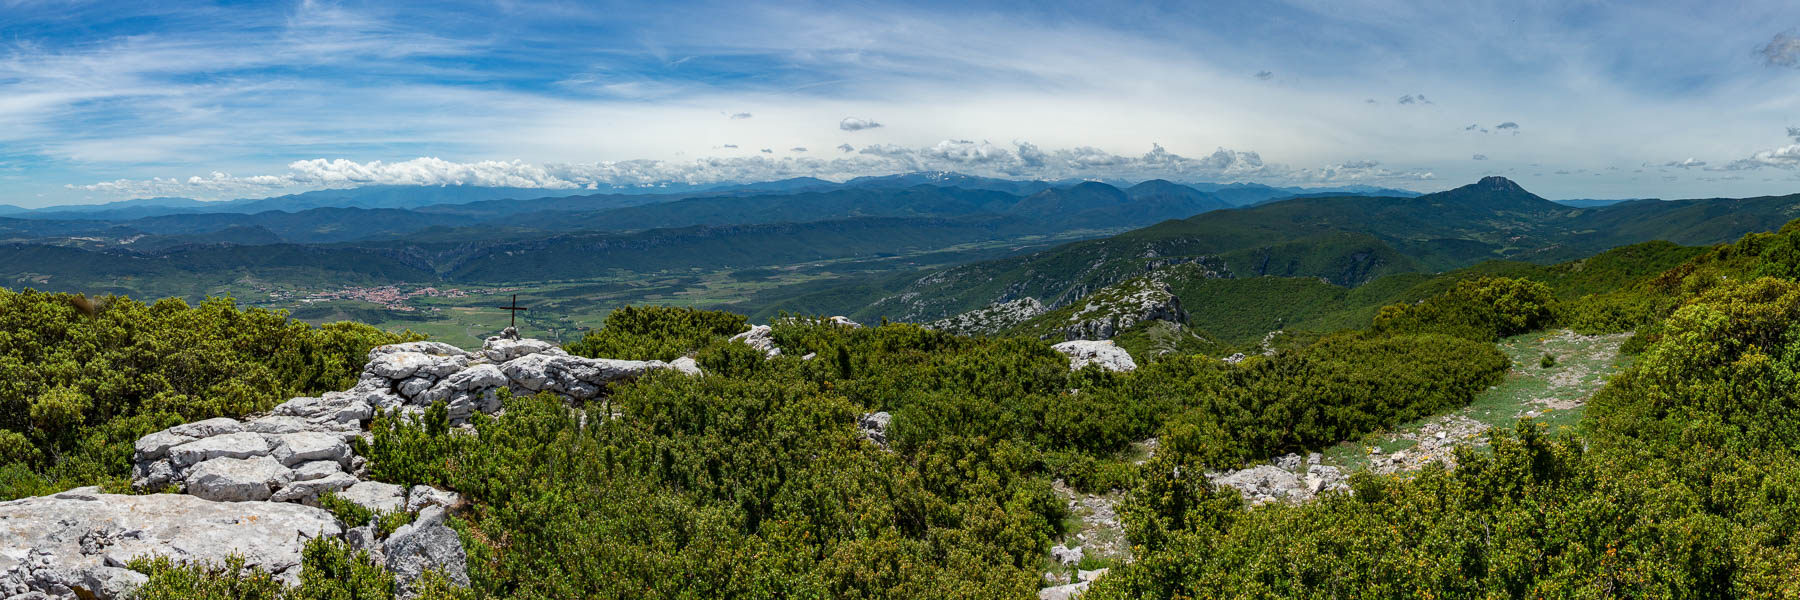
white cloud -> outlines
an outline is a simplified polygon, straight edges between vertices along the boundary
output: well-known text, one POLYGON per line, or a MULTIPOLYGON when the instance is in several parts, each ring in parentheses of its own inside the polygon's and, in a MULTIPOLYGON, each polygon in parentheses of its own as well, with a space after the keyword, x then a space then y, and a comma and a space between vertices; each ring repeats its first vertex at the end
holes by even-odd
POLYGON ((461 162, 429 157, 394 162, 320 158, 291 162, 284 173, 240 177, 218 172, 205 176, 110 181, 67 187, 117 197, 165 195, 218 199, 293 190, 388 185, 515 187, 549 189, 585 189, 603 185, 633 187, 673 183, 699 184, 766 181, 801 176, 836 179, 914 171, 954 171, 987 176, 1057 180, 1073 178, 1166 179, 1197 181, 1256 179, 1273 183, 1322 183, 1342 181, 1418 181, 1431 179, 1429 171, 1385 169, 1378 160, 1354 160, 1316 169, 1297 169, 1265 163, 1258 153, 1221 148, 1200 157, 1182 156, 1156 144, 1144 155, 1123 155, 1088 146, 1046 151, 1027 141, 1001 145, 985 141, 946 140, 924 147, 875 144, 854 152, 847 144, 838 148, 846 153, 836 158, 774 157, 772 148, 752 157, 712 157, 689 160, 641 160, 536 164, 518 160, 461 162))
POLYGON ((741 120, 748 119, 752 118, 753 114, 746 112, 742 112, 729 115, 729 119, 734 120, 741 120))
POLYGON ((1792 67, 1800 67, 1800 37, 1784 32, 1775 35, 1768 44, 1759 50, 1765 61, 1769 66, 1792 67))
POLYGON ((876 122, 872 120, 856 117, 846 117, 839 122, 839 129, 845 131, 856 131, 884 127, 881 123, 876 122))
POLYGON ((1472 156, 1472 160, 1481 161, 1488 160, 1488 157, 1484 154, 1477 153, 1472 156))
POLYGON ((846 143, 838 145, 837 149, 843 152, 848 153, 854 151, 855 149, 854 147, 846 143))

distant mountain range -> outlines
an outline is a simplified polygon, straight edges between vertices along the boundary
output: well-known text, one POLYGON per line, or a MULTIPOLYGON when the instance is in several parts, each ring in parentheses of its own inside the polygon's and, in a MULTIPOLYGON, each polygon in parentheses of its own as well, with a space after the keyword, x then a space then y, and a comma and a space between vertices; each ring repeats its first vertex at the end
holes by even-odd
POLYGON ((0 216, 0 284, 62 290, 193 297, 238 281, 300 281, 315 285, 452 282, 482 284, 717 276, 727 271, 810 269, 778 284, 734 274, 727 307, 761 318, 778 309, 927 321, 1026 297, 1053 309, 1161 266, 1201 261, 1226 277, 1301 277, 1348 289, 1390 274, 1439 272, 1497 259, 1549 264, 1653 239, 1702 246, 1777 227, 1800 213, 1800 197, 1621 202, 1588 208, 1545 200, 1498 176, 1434 195, 1359 186, 1326 192, 1245 184, 1211 185, 1154 180, 1123 186, 1098 181, 1026 182, 944 173, 911 173, 834 183, 809 177, 698 191, 513 198, 521 191, 485 188, 361 188, 225 203, 240 210, 278 206, 295 210, 196 213, 193 200, 165 199, 0 216), (185 212, 132 216, 150 209, 185 212))
POLYGON ((959 266, 905 280, 847 283, 843 285, 889 290, 887 295, 871 303, 836 307, 859 318, 884 317, 913 321, 929 321, 1029 296, 1050 307, 1062 306, 1098 289, 1129 279, 1158 266, 1201 260, 1222 260, 1234 277, 1278 276, 1315 278, 1350 288, 1387 274, 1444 271, 1500 258, 1546 264, 1588 256, 1611 248, 1659 239, 1687 245, 1707 245, 1732 240, 1745 233, 1776 229, 1800 212, 1800 195, 1758 198, 1665 201, 1639 200, 1582 209, 1548 201, 1501 177, 1491 177, 1453 190, 1414 197, 1305 196, 1160 223, 1112 237, 1072 243, 1031 254, 959 266))
MULTIPOLYGON (((295 212, 316 208, 376 208, 410 209, 436 205, 456 205, 499 200, 526 200, 602 195, 658 196, 707 194, 736 195, 768 193, 823 192, 842 189, 902 189, 921 185, 995 191, 1024 196, 1054 188, 1071 187, 1088 180, 1039 181, 990 178, 947 172, 916 172, 891 175, 858 177, 842 183, 807 177, 765 182, 698 185, 669 183, 653 186, 597 186, 593 189, 569 189, 457 186, 404 186, 388 185, 322 190, 265 198, 222 201, 204 201, 175 197, 144 198, 98 204, 62 205, 31 209, 0 203, 0 214, 20 218, 105 220, 121 220, 177 214, 222 213, 254 214, 269 211, 295 212)), ((1409 197, 1419 195, 1411 191, 1365 186, 1326 187, 1316 188, 1276 187, 1243 183, 1224 184, 1188 183, 1189 187, 1213 194, 1230 206, 1244 206, 1278 198, 1321 193, 1409 197)), ((1130 183, 1110 181, 1116 187, 1128 187, 1130 183)))

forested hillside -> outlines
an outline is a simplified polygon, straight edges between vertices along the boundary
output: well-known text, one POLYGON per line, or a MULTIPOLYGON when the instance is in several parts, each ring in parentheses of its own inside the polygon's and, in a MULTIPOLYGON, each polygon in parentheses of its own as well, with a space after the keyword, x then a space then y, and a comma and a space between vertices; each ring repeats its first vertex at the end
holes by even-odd
MULTIPOLYGON (((568 351, 591 357, 667 360, 691 355, 704 376, 664 371, 613 386, 600 406, 547 395, 505 397, 501 416, 473 415, 467 436, 438 408, 413 416, 377 414, 358 450, 374 480, 454 490, 468 502, 449 519, 467 553, 468 589, 431 592, 491 597, 1031 598, 1072 567, 1111 570, 1085 577, 1086 598, 1301 597, 1773 597, 1799 590, 1800 471, 1795 471, 1800 387, 1800 222, 1706 250, 1651 243, 1549 267, 1509 262, 1382 285, 1393 302, 1344 330, 1291 331, 1259 353, 1229 359, 1182 347, 1121 373, 1095 366, 1071 370, 1069 358, 1036 337, 969 337, 898 323, 858 328, 823 319, 777 318, 766 337, 780 355, 726 338, 746 329, 742 316, 680 308, 622 310, 568 351), (1319 450, 1470 404, 1514 368, 1495 340, 1559 327, 1586 333, 1633 332, 1634 363, 1593 396, 1576 432, 1551 438, 1530 417, 1489 433, 1484 446, 1457 449, 1453 465, 1387 475, 1357 470, 1344 490, 1253 506, 1212 474, 1319 450), (1128 553, 1059 563, 1050 548, 1079 532, 1073 501, 1114 490, 1128 553)), ((93 483, 124 492, 136 437, 175 423, 260 412, 282 399, 351 385, 367 349, 406 338, 347 323, 316 328, 218 300, 195 306, 21 291, 0 295, 5 392, 0 394, 0 498, 19 498, 93 483)), ((147 563, 146 597, 391 597, 389 574, 324 538, 307 551, 306 569, 344 579, 307 578, 289 592, 254 573, 147 563)), ((1345 296, 1321 296, 1308 319, 1355 312, 1345 296)), ((1305 298, 1276 285, 1267 297, 1305 298)))
POLYGON ((1107 238, 1072 243, 1034 253, 942 269, 911 280, 871 282, 890 293, 872 302, 841 308, 856 317, 929 321, 1026 296, 1057 307, 1085 294, 1163 265, 1200 260, 1223 260, 1228 268, 1221 274, 1238 279, 1271 276, 1316 278, 1351 289, 1392 274, 1449 271, 1497 260, 1545 265, 1578 260, 1620 246, 1657 241, 1699 246, 1730 241, 1748 232, 1773 230, 1795 217, 1800 195, 1734 200, 1638 201, 1593 208, 1575 208, 1544 200, 1504 178, 1490 177, 1468 186, 1412 198, 1330 196, 1294 198, 1238 210, 1209 213, 1162 223, 1107 238))

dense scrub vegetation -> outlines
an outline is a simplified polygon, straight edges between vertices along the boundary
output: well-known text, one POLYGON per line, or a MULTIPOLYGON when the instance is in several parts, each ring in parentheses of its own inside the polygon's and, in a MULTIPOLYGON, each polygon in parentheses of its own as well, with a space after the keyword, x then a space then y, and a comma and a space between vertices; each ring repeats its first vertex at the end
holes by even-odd
POLYGON ((1491 452, 1460 451, 1454 472, 1432 468, 1411 479, 1353 478, 1354 495, 1337 495, 1307 506, 1241 510, 1238 494, 1214 491, 1193 474, 1206 455, 1178 450, 1162 454, 1145 466, 1124 510, 1132 540, 1142 548, 1138 561, 1117 569, 1090 591, 1090 598, 1297 597, 1793 597, 1800 592, 1800 536, 1800 412, 1800 282, 1761 276, 1794 268, 1792 224, 1777 236, 1757 235, 1717 249, 1647 284, 1638 292, 1673 308, 1636 364, 1610 382, 1589 406, 1582 437, 1548 438, 1528 419, 1510 431, 1491 431, 1491 452))
POLYGON ((120 297, 99 297, 0 290, 0 500, 93 484, 119 485, 129 473, 131 446, 142 435, 184 422, 220 416, 238 416, 268 408, 288 398, 347 388, 355 383, 370 347, 412 339, 351 322, 315 327, 287 319, 285 314, 258 309, 240 310, 228 299, 210 299, 195 307, 171 298, 148 305, 120 297))

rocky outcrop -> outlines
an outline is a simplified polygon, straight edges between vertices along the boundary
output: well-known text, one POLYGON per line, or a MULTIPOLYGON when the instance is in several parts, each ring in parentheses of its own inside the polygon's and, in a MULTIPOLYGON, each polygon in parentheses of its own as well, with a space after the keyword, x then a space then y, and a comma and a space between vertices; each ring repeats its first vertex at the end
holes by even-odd
POLYGON ((700 370, 691 358, 671 363, 573 357, 550 342, 520 338, 510 329, 474 353, 434 341, 398 344, 373 348, 358 383, 348 390, 289 400, 265 414, 243 419, 217 418, 173 427, 138 439, 132 457, 134 486, 146 491, 181 490, 185 494, 107 495, 91 489, 0 503, 0 587, 0 598, 118 598, 145 577, 124 567, 134 558, 158 555, 188 562, 220 563, 233 553, 289 583, 297 583, 304 542, 317 537, 339 538, 378 557, 396 575, 403 597, 411 593, 413 582, 425 572, 440 572, 455 584, 466 585, 465 552, 455 531, 445 525, 446 511, 463 503, 458 494, 425 486, 405 487, 363 479, 364 458, 355 455, 352 445, 378 411, 420 412, 438 401, 447 403, 452 424, 461 424, 476 412, 498 413, 500 388, 523 394, 543 392, 559 395, 576 405, 605 395, 611 386, 665 368, 699 376, 700 370), (419 516, 383 541, 367 523, 344 524, 317 505, 325 492, 379 513, 414 512, 419 516))
POLYGON ((225 501, 271 500, 316 505, 320 493, 346 491, 357 485, 361 458, 353 456, 350 444, 378 410, 419 412, 437 402, 446 402, 452 424, 463 424, 476 412, 492 414, 501 410, 498 391, 505 388, 520 394, 550 392, 577 404, 601 396, 609 386, 664 368, 698 375, 699 369, 691 359, 674 363, 585 358, 570 355, 547 341, 520 338, 510 330, 487 340, 480 352, 466 352, 451 345, 434 342, 416 342, 383 346, 371 350, 362 376, 351 390, 289 400, 262 416, 243 421, 221 418, 182 425, 139 439, 133 458, 135 487, 148 490, 174 486, 204 498, 225 501))
POLYGON ((1303 461, 1297 454, 1291 454, 1275 459, 1272 464, 1258 465, 1243 469, 1207 474, 1209 481, 1215 485, 1234 488, 1251 504, 1256 505, 1277 501, 1296 503, 1309 501, 1329 491, 1348 489, 1347 476, 1336 467, 1321 465, 1322 456, 1316 452, 1303 461))
POLYGON ((132 495, 101 494, 91 487, 58 494, 0 503, 0 569, 0 592, 6 597, 31 597, 32 591, 50 598, 116 598, 146 578, 124 567, 133 559, 166 556, 179 561, 222 563, 229 555, 241 555, 249 566, 264 569, 290 584, 297 583, 303 545, 312 538, 338 536, 343 532, 336 518, 322 509, 295 504, 263 502, 215 502, 196 496, 172 494, 132 495))
POLYGON ((1133 371, 1138 367, 1130 354, 1110 340, 1075 340, 1054 344, 1052 348, 1068 356, 1071 370, 1079 370, 1091 363, 1104 369, 1117 372, 1133 371))
POLYGON ((1064 340, 1101 340, 1108 339, 1143 322, 1159 320, 1186 325, 1189 316, 1181 307, 1179 300, 1161 278, 1154 274, 1104 289, 1077 302, 1072 313, 1059 325, 1059 331, 1064 340))
POLYGON ((1049 311, 1037 298, 1025 297, 991 305, 929 323, 926 328, 962 335, 994 335, 1019 325, 1049 311))

